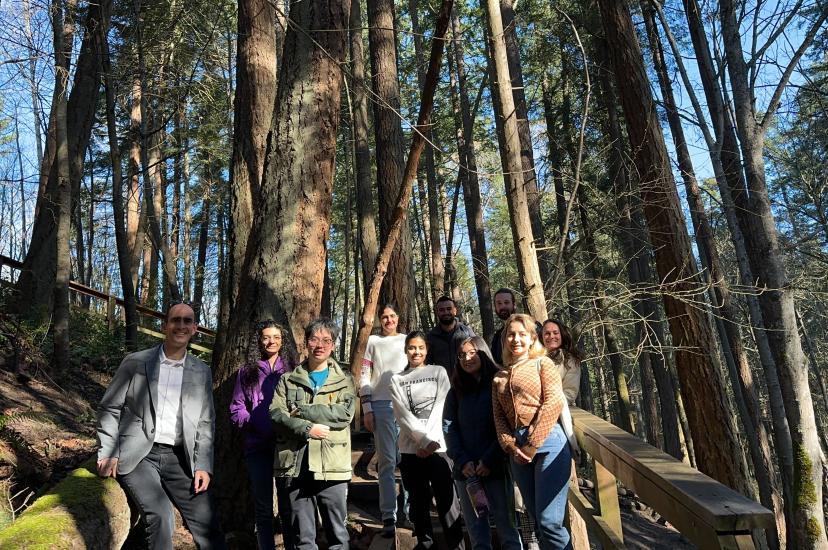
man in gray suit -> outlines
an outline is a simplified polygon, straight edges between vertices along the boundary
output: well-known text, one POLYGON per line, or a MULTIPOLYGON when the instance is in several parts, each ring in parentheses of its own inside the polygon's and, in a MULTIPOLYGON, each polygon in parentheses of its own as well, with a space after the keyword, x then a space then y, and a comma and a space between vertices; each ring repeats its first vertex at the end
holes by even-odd
POLYGON ((209 492, 213 462, 214 412, 211 371, 203 361, 187 352, 187 347, 196 330, 194 310, 187 304, 175 304, 168 311, 162 327, 166 339, 160 346, 130 354, 123 360, 99 405, 97 417, 97 433, 99 444, 97 467, 100 476, 117 478, 139 508, 146 524, 146 536, 149 549, 171 549, 174 525, 172 504, 178 508, 199 549, 225 549, 225 544, 213 502, 209 492))

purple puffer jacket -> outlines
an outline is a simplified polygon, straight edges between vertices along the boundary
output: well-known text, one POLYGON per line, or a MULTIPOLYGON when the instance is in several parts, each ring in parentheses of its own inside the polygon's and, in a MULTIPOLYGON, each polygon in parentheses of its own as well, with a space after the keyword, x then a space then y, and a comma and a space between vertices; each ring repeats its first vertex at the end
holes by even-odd
POLYGON ((254 387, 245 387, 242 380, 244 367, 238 372, 232 400, 230 407, 230 414, 232 422, 244 432, 244 448, 245 454, 273 444, 273 428, 269 410, 276 385, 283 374, 289 370, 280 356, 276 362, 272 371, 268 363, 263 360, 258 361, 258 380, 254 387))

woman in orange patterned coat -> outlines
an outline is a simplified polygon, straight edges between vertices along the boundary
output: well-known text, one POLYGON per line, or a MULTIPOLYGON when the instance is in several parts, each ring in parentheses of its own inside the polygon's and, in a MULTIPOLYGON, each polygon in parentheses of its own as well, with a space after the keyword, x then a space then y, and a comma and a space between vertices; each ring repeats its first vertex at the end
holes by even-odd
POLYGON ((522 494, 529 514, 534 518, 541 549, 558 550, 571 549, 570 535, 564 525, 568 486, 571 469, 571 453, 566 437, 558 420, 565 399, 560 376, 554 363, 546 356, 544 347, 538 340, 534 319, 524 314, 514 314, 506 321, 503 336, 503 355, 504 369, 496 374, 493 381, 493 404, 495 424, 500 445, 510 457, 513 476, 522 494))

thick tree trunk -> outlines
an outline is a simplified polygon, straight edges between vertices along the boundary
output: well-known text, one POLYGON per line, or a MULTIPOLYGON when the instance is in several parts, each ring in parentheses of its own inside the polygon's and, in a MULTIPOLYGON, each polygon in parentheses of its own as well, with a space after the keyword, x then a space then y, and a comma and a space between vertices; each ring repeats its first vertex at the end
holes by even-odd
POLYGON ((351 4, 349 24, 350 32, 349 36, 350 64, 353 80, 349 89, 352 102, 352 119, 351 123, 354 143, 354 158, 356 185, 356 208, 358 220, 357 239, 359 243, 363 288, 365 292, 375 264, 378 251, 376 228, 376 211, 372 188, 371 167, 371 156, 369 142, 369 128, 368 105, 364 72, 365 64, 360 0, 353 0, 351 4))
MULTIPOLYGON (((239 0, 237 23, 236 84, 234 106, 234 119, 233 150, 231 162, 230 201, 229 261, 222 278, 223 285, 219 316, 221 328, 226 327, 235 302, 254 212, 254 203, 259 200, 259 193, 264 167, 268 134, 272 121, 277 79, 277 18, 275 6, 270 0, 239 0)), ((219 356, 227 333, 220 329, 216 346, 219 356)))
POLYGON ((682 216, 665 146, 642 57, 628 9, 625 5, 607 0, 599 0, 604 28, 627 124, 634 163, 641 176, 641 192, 660 279, 664 290, 663 299, 675 346, 678 372, 688 405, 688 416, 700 470, 741 492, 747 493, 746 473, 731 414, 727 406, 724 384, 714 360, 717 351, 711 347, 713 336, 709 321, 704 313, 693 306, 682 295, 699 297, 702 287, 694 270, 689 238, 682 216))
MULTIPOLYGON (((729 189, 745 189, 741 157, 729 108, 725 108, 723 96, 710 52, 699 6, 695 0, 685 0, 684 5, 687 17, 689 31, 696 55, 699 72, 715 132, 715 142, 712 136, 706 136, 708 146, 736 256, 741 284, 746 288, 754 287, 754 277, 748 258, 745 241, 737 216, 737 210, 729 189)), ((747 302, 758 353, 764 372, 773 426, 773 435, 782 483, 786 522, 791 523, 795 504, 793 500, 793 450, 789 425, 775 360, 771 351, 758 298, 754 293, 747 293, 744 298, 747 302)), ((687 82, 686 72, 677 57, 678 66, 683 78, 687 82)), ((790 544, 792 532, 788 529, 787 537, 790 544)), ((700 107, 697 114, 701 120, 702 115, 700 107)))
POLYGON ((487 252, 477 168, 475 145, 472 137, 473 131, 474 117, 470 103, 463 56, 462 34, 458 14, 459 6, 456 6, 451 19, 453 51, 448 53, 449 58, 453 58, 453 72, 450 78, 455 80, 456 86, 452 86, 452 99, 456 103, 459 116, 455 116, 456 131, 459 156, 461 165, 459 174, 463 187, 464 204, 468 229, 473 271, 484 338, 489 342, 494 332, 493 311, 487 252))
POLYGON ((779 548, 780 538, 784 541, 785 526, 780 489, 781 484, 775 473, 768 435, 765 429, 751 369, 742 340, 736 308, 732 301, 729 285, 719 256, 718 249, 705 209, 682 126, 655 21, 655 15, 653 7, 642 1, 642 9, 654 64, 661 89, 662 97, 677 154, 679 167, 685 187, 687 199, 702 264, 708 271, 712 285, 712 301, 725 357, 731 377, 731 381, 756 479, 761 503, 777 515, 777 525, 767 531, 768 544, 771 549, 779 548))
POLYGON ((481 0, 481 8, 486 14, 488 37, 490 44, 491 64, 497 77, 492 79, 492 93, 495 104, 496 124, 502 128, 503 148, 501 154, 510 220, 522 290, 526 298, 529 313, 537 319, 546 319, 547 313, 543 284, 541 279, 531 224, 521 156, 521 145, 519 137, 502 21, 498 0, 481 0))
MULTIPOLYGON (((399 116, 400 102, 395 34, 394 0, 368 0, 369 41, 372 72, 372 87, 378 99, 373 102, 374 110, 374 128, 376 145, 380 240, 388 240, 393 213, 401 187, 404 167, 402 126, 399 116)), ((411 237, 407 223, 402 229, 400 239, 388 267, 388 275, 383 280, 381 299, 382 303, 393 302, 398 305, 401 326, 409 326, 415 315, 416 305, 411 250, 411 237)))
MULTIPOLYGON (((286 33, 260 196, 256 203, 235 306, 231 312, 226 345, 214 362, 214 382, 217 387, 217 408, 224 411, 231 399, 235 372, 246 359, 248 347, 255 344, 254 326, 269 317, 285 325, 303 353, 303 328, 319 314, 326 256, 325 243, 329 230, 337 130, 339 121, 342 75, 341 66, 346 61, 347 33, 350 5, 348 0, 334 2, 313 0, 291 4, 289 16, 292 23, 286 33)), ((231 425, 227 415, 217 415, 218 480, 226 480, 217 487, 225 525, 242 526, 251 519, 238 505, 240 484, 229 482, 238 477, 238 435, 231 425)))

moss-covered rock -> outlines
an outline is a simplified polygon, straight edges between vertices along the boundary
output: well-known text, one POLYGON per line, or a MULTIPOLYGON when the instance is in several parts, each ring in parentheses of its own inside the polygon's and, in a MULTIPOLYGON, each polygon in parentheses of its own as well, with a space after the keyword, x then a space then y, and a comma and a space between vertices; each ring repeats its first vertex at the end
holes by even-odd
POLYGON ((39 498, 12 524, 0 532, 0 550, 39 549, 119 549, 128 535, 130 526, 130 511, 125 493, 113 478, 102 479, 95 474, 93 460, 72 472, 49 492, 39 498))

